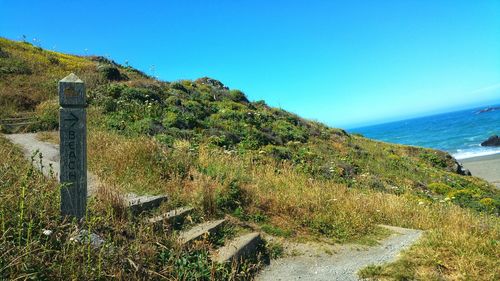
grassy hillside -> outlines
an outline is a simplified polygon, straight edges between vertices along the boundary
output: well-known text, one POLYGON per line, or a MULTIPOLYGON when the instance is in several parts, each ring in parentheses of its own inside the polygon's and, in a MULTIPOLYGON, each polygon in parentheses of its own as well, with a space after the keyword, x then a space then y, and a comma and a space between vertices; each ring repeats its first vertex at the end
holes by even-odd
MULTIPOLYGON (((500 194, 493 186, 478 178, 458 175, 455 161, 446 153, 433 150, 378 142, 307 120, 286 111, 268 106, 263 101, 251 102, 241 91, 227 88, 221 82, 208 78, 170 82, 157 81, 130 67, 124 67, 101 57, 79 57, 47 51, 29 44, 0 38, 0 117, 12 116, 27 111, 33 111, 39 121, 31 130, 57 129, 56 82, 72 71, 86 82, 89 102, 89 164, 92 171, 99 176, 107 188, 118 192, 155 193, 165 192, 172 196, 171 206, 190 204, 196 207, 201 217, 219 217, 228 213, 242 221, 254 223, 270 234, 293 239, 325 239, 332 242, 352 241, 374 233, 378 223, 383 223, 429 230, 420 243, 412 248, 397 263, 370 271, 370 274, 399 279, 460 279, 489 280, 498 276, 498 257, 500 194)), ((15 180, 16 172, 11 172, 2 182, 1 198, 2 208, 3 237, 11 237, 8 229, 24 229, 34 222, 47 223, 32 213, 22 218, 6 211, 19 208, 4 204, 23 184, 15 180)), ((106 208, 96 203, 93 213, 97 220, 108 219, 111 231, 106 232, 110 240, 119 234, 119 226, 138 227, 135 223, 105 212, 106 208)), ((17 167, 20 159, 1 159, 6 170, 17 167)), ((26 247, 30 243, 20 238, 18 244, 1 243, 7 249, 26 247)), ((108 268, 129 276, 132 271, 115 264, 108 268)), ((143 265, 159 271, 157 260, 143 260, 143 265)), ((3 140, 1 144, 4 153, 19 153, 3 140)), ((22 267, 2 272, 3 276, 24 272, 22 267)), ((77 271, 74 276, 95 276, 93 272, 77 271)), ((57 142, 55 134, 45 133, 41 137, 57 142)), ((25 180, 38 187, 40 179, 31 179, 31 175, 25 180)), ((145 255, 145 251, 124 252, 129 255, 145 255)), ((54 271, 49 269, 48 276, 66 276, 54 271)), ((89 263, 104 261, 94 260, 89 257, 89 263)), ((147 249, 158 254, 159 249, 147 249)), ((148 235, 143 241, 152 241, 148 235)), ((39 261, 29 261, 39 266, 39 261)), ((63 249, 49 249, 56 252, 63 249)))

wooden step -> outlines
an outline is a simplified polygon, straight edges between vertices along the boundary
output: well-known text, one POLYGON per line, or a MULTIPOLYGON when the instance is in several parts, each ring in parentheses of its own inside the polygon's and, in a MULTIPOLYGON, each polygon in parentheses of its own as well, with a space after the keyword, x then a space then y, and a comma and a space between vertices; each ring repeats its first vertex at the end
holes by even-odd
POLYGON ((221 229, 226 221, 224 218, 220 220, 210 221, 196 225, 189 229, 181 232, 178 239, 181 244, 185 245, 197 240, 203 239, 207 235, 212 235, 221 229))
POLYGON ((30 121, 36 119, 33 117, 16 117, 12 118, 6 118, 0 119, 0 124, 3 124, 17 122, 23 122, 30 121))
POLYGON ((231 262, 234 260, 239 261, 242 259, 250 258, 252 257, 256 258, 259 252, 263 245, 263 241, 259 232, 253 232, 235 238, 225 245, 217 250, 212 257, 212 260, 219 263, 231 262))
POLYGON ((150 195, 145 195, 139 196, 130 192, 124 199, 125 204, 132 214, 137 215, 143 212, 149 211, 156 208, 160 206, 160 204, 169 198, 165 195, 158 195, 154 196, 150 195))
POLYGON ((7 127, 7 126, 10 127, 15 127, 31 125, 33 125, 39 123, 34 121, 32 122, 28 122, 12 123, 6 123, 0 124, 1 125, 7 127))
POLYGON ((5 133, 19 133, 24 132, 28 130, 30 126, 38 124, 38 122, 24 122, 20 123, 10 123, 0 124, 0 131, 4 132, 5 133))
POLYGON ((14 114, 9 117, 13 118, 17 118, 30 117, 35 117, 35 112, 31 111, 25 111, 23 112, 19 112, 14 114))
POLYGON ((191 214, 194 209, 195 208, 189 207, 181 207, 176 209, 175 209, 168 212, 155 217, 149 218, 146 219, 147 222, 156 226, 160 226, 164 223, 166 223, 173 228, 176 228, 180 226, 188 215, 191 214))

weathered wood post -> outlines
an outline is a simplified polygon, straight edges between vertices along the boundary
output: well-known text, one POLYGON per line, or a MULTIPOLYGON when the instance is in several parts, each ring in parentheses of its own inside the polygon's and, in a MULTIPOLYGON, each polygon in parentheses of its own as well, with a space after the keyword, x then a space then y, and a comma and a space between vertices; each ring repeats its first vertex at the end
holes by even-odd
POLYGON ((62 185, 61 192, 61 214, 64 216, 72 216, 79 219, 85 217, 87 198, 87 162, 86 139, 86 107, 85 84, 75 74, 71 74, 59 81, 60 119, 60 181, 62 185))

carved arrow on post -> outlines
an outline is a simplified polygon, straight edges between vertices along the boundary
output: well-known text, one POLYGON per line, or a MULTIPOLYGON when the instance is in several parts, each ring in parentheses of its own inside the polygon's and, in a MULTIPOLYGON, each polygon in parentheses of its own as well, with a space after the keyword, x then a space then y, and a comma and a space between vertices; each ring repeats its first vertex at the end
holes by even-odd
POLYGON ((64 119, 64 121, 73 121, 73 123, 69 126, 72 127, 78 122, 78 119, 79 121, 78 117, 71 112, 70 111, 71 118, 64 119))
POLYGON ((85 84, 75 74, 71 74, 59 81, 60 125, 60 181, 63 186, 60 190, 61 201, 60 208, 62 216, 71 216, 80 219, 85 218, 87 207, 87 160, 86 137, 86 105, 85 84))

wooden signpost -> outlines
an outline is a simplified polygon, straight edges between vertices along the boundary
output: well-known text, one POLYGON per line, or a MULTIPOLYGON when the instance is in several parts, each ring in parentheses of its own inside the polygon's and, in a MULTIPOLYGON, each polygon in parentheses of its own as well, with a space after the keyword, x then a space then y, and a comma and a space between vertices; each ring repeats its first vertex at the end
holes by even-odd
POLYGON ((60 181, 62 185, 61 192, 61 214, 64 216, 71 216, 80 219, 84 217, 86 212, 87 194, 87 156, 86 145, 86 107, 85 84, 75 74, 71 74, 59 81, 60 121, 60 181))

